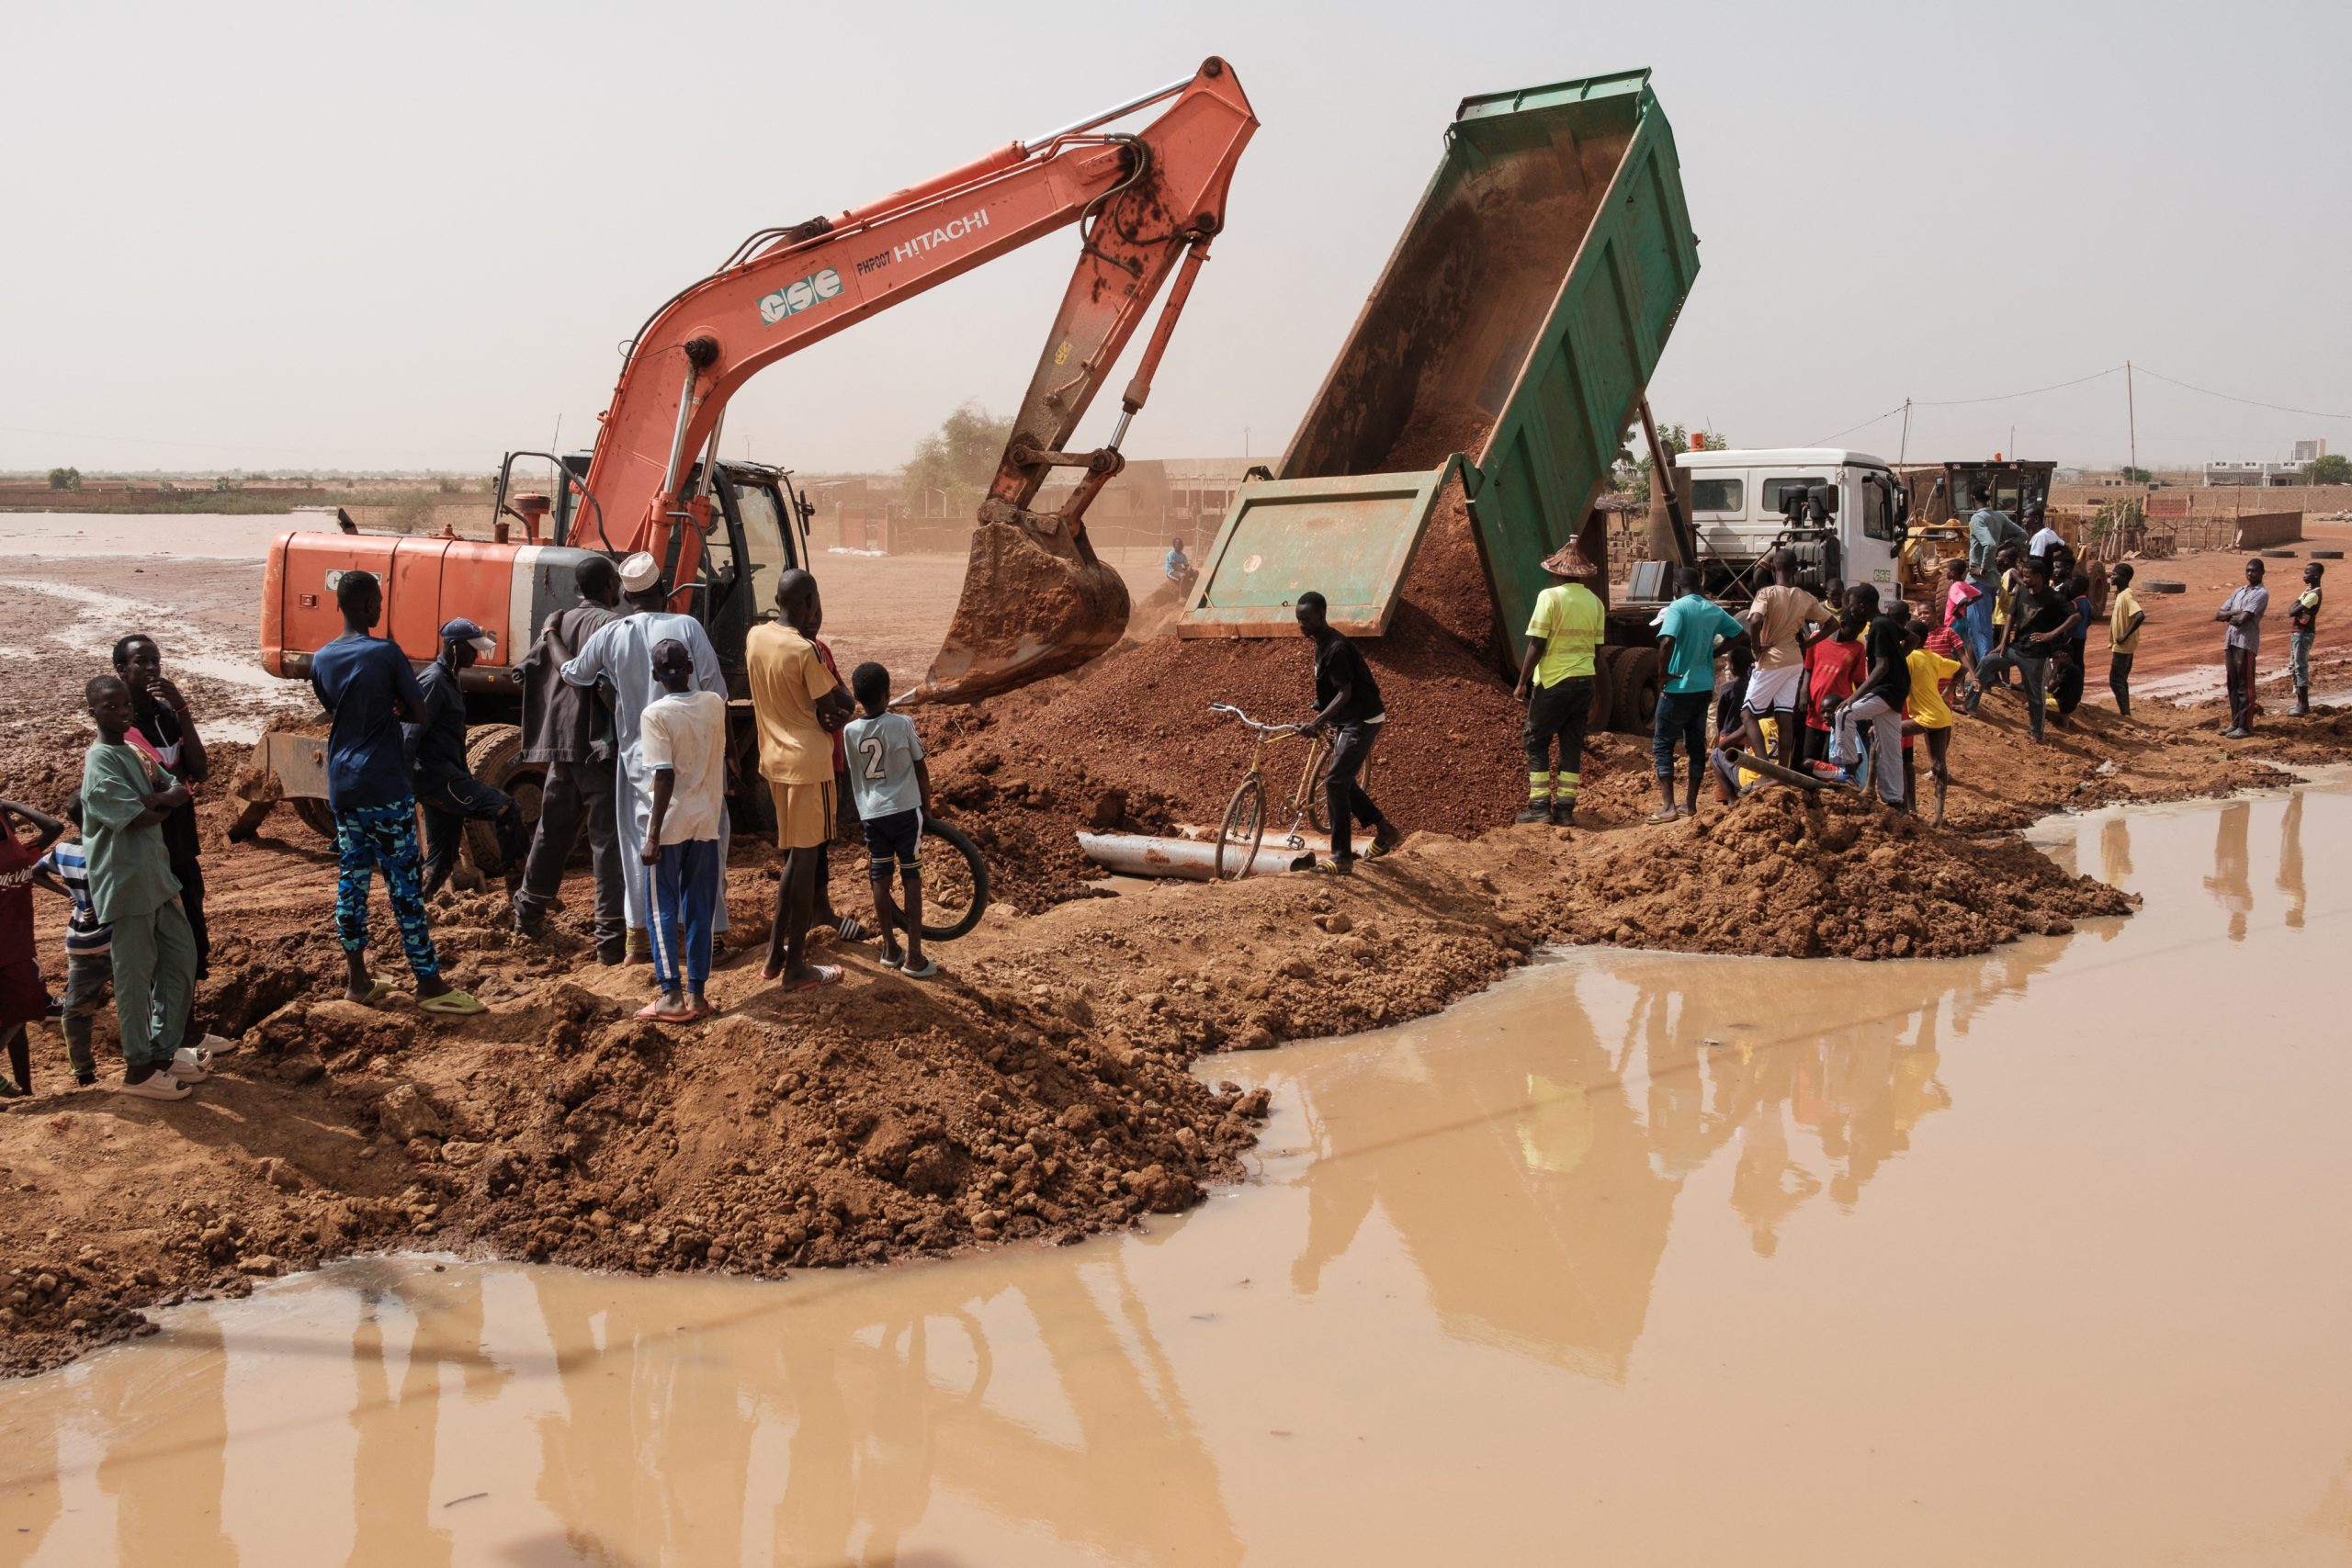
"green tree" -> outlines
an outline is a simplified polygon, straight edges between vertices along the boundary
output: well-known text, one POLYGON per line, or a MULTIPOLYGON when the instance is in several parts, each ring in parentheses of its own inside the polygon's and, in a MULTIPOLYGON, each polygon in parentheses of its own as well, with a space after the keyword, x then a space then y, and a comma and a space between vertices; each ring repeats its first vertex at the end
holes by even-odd
POLYGON ((997 418, 975 402, 967 402, 949 414, 938 431, 923 437, 902 471, 907 504, 920 514, 929 514, 929 507, 944 496, 945 516, 971 514, 997 472, 1014 424, 1011 417, 997 418))
POLYGON ((2154 474, 2150 470, 2127 465, 2120 469, 2120 476, 2126 483, 2151 483, 2154 479, 2154 474))
POLYGON ((47 480, 50 489, 61 491, 79 491, 82 488, 82 476, 77 468, 54 468, 48 472, 47 480))
MULTIPOLYGON (((1645 502, 1649 498, 1652 460, 1638 423, 1629 428, 1612 469, 1611 481, 1616 491, 1645 502)), ((1693 449, 1690 431, 1679 423, 1659 428, 1659 441, 1668 455, 1693 449)), ((1728 449, 1728 439, 1714 432, 1702 432, 1696 449, 1711 451, 1728 449)))
POLYGON ((2312 485, 2333 485, 2352 484, 2352 456, 2333 453, 2324 455, 2306 465, 2302 472, 2303 482, 2312 485))

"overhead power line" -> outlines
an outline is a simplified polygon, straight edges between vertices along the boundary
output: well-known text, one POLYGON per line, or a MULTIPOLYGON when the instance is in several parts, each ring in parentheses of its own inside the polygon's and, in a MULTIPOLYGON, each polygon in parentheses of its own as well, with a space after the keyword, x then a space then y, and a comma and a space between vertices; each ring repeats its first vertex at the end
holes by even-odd
POLYGON ((2343 421, 2352 421, 2352 413, 2328 412, 2278 404, 2222 392, 2180 380, 2152 370, 2145 367, 2135 367, 2136 372, 2203 395, 2246 405, 2310 417, 2343 421))

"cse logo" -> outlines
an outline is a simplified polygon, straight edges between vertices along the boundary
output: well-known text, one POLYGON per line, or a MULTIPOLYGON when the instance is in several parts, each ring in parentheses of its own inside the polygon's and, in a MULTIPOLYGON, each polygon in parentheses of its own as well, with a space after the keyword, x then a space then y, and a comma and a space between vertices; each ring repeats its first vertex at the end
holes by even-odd
POLYGON ((828 267, 763 298, 760 302, 760 313, 764 323, 773 324, 839 295, 842 287, 841 276, 835 269, 828 267))

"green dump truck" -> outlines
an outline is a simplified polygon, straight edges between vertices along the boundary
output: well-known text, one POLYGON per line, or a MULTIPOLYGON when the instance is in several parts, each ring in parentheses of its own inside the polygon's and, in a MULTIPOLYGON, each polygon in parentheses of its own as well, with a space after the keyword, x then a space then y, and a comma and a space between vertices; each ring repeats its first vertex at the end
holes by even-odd
MULTIPOLYGON (((1699 266, 1671 130, 1643 70, 1467 98, 1459 107, 1436 173, 1275 472, 1243 485, 1209 552, 1178 631, 1186 637, 1296 635, 1289 605, 1310 586, 1326 594, 1334 625, 1356 636, 1385 633, 1415 561, 1474 548, 1476 560, 1448 563, 1489 592, 1477 625, 1501 663, 1547 581, 1539 563, 1570 537, 1602 538, 1587 525, 1699 266)), ((1596 716, 1645 724, 1647 701, 1617 702, 1608 688, 1654 694, 1657 661, 1644 609, 1614 612, 1596 716)), ((1605 564, 1605 546, 1586 543, 1588 555, 1605 564)))

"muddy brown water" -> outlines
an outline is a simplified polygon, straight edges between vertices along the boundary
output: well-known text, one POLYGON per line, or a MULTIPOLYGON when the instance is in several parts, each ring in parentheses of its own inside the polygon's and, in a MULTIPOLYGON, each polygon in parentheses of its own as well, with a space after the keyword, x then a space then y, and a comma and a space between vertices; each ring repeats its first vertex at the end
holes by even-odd
POLYGON ((0 1391, 0 1563, 2352 1563, 2352 1145, 2340 973, 2352 927, 2352 791, 2337 785, 2227 803, 2075 818, 2043 830, 2062 857, 2147 895, 2144 913, 1965 961, 1870 964, 1574 952, 1420 1025, 1208 1065, 1275 1091, 1259 1177, 1187 1216, 1114 1240, 781 1282, 626 1278, 418 1258, 366 1260, 164 1314, 160 1336, 0 1391))

